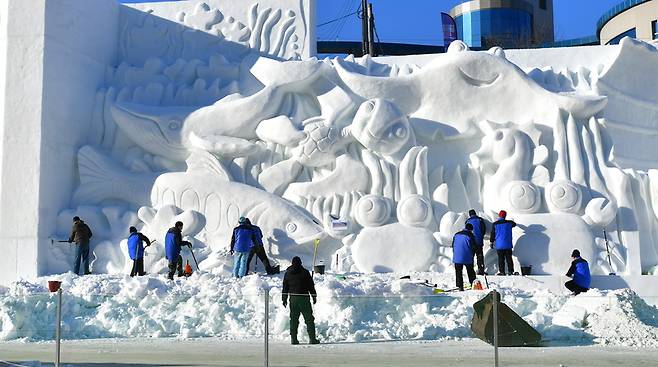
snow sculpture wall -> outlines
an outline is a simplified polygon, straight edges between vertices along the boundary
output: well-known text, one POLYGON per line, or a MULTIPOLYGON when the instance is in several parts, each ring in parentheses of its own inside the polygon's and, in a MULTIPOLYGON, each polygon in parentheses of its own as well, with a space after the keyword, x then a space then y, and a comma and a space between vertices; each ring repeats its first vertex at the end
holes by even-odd
MULTIPOLYGON (((449 271, 452 235, 463 227, 466 212, 473 207, 491 222, 502 208, 516 221, 514 258, 539 274, 563 274, 573 248, 579 248, 596 274, 652 272, 658 262, 656 197, 658 190, 653 147, 658 119, 655 83, 648 83, 658 62, 658 50, 652 45, 628 39, 613 48, 514 51, 522 70, 498 47, 485 52, 470 52, 462 42, 453 43, 446 54, 417 58, 422 67, 409 58, 313 59, 313 1, 192 1, 119 6, 116 36, 116 61, 108 61, 104 81, 95 87, 93 111, 77 110, 86 116, 87 136, 76 149, 77 172, 63 172, 58 180, 75 180, 74 189, 63 187, 45 192, 45 198, 68 196, 71 203, 60 205, 56 231, 41 225, 41 234, 66 236, 72 215, 81 215, 95 230, 93 272, 126 272, 127 226, 134 225, 159 242, 175 220, 182 220, 202 269, 215 272, 229 271, 228 245, 232 228, 243 214, 263 229, 268 252, 283 264, 296 254, 310 261, 313 239, 320 238, 320 259, 333 270, 372 272, 449 271), (533 63, 551 59, 560 53, 559 69, 533 63), (604 229, 612 260, 608 263, 604 229)), ((40 273, 70 270, 72 249, 66 246, 44 249, 40 273)), ((161 243, 147 249, 146 265, 149 272, 160 272, 167 266, 161 243)), ((495 271, 495 252, 485 255, 490 271, 495 271)))
POLYGON ((76 155, 79 146, 87 143, 95 92, 103 82, 106 69, 116 63, 116 24, 119 6, 115 1, 97 0, 3 0, 0 4, 0 188, 0 267, 0 283, 5 283, 23 276, 34 276, 50 272, 51 244, 48 238, 56 229, 56 219, 61 210, 68 207, 70 196, 78 181, 76 155))

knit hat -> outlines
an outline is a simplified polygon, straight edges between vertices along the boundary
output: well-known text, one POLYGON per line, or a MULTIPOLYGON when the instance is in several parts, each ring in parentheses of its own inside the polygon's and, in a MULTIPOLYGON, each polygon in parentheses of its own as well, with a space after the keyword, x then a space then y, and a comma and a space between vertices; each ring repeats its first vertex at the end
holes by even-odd
POLYGON ((571 257, 574 258, 578 258, 580 257, 580 253, 579 250, 575 249, 572 252, 571 257))
POLYGON ((242 216, 241 216, 238 221, 239 224, 244 224, 246 221, 247 220, 246 217, 242 216))
POLYGON ((295 265, 301 265, 302 263, 302 261, 300 257, 296 256, 292 258, 292 264, 295 265))
POLYGON ((468 211, 469 215, 470 216, 474 216, 476 215, 476 211, 473 209, 472 209, 468 211))
POLYGON ((499 217, 502 218, 506 218, 507 214, 508 213, 504 210, 501 210, 499 213, 499 217))

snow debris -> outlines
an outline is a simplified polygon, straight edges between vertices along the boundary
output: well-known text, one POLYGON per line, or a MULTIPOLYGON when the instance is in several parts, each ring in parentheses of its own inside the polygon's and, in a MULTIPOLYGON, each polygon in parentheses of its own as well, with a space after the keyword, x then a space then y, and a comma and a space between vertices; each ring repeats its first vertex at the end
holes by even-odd
MULTIPOLYGON (((51 340, 54 335, 56 294, 47 292, 46 280, 61 280, 63 289, 63 338, 70 339, 132 337, 215 337, 227 340, 251 339, 263 336, 265 290, 270 288, 270 334, 273 339, 283 340, 288 338, 288 310, 281 305, 281 275, 272 277, 251 275, 238 280, 226 275, 216 275, 202 272, 170 282, 163 274, 132 278, 118 275, 95 275, 79 277, 70 273, 30 281, 22 280, 0 289, 0 340, 51 340)), ((317 329, 321 340, 333 342, 353 342, 377 340, 416 340, 473 338, 470 326, 473 313, 472 305, 486 295, 487 291, 450 292, 434 295, 434 287, 422 284, 436 284, 438 288, 451 289, 454 280, 451 274, 413 273, 410 280, 400 278, 400 274, 328 274, 315 276, 318 300, 314 308, 317 329)), ((508 287, 499 288, 504 302, 540 332, 546 342, 643 347, 658 347, 658 308, 648 305, 631 290, 602 291, 594 289, 577 296, 554 294, 545 289, 522 290, 508 287)), ((305 332, 300 331, 300 338, 304 340, 305 332)))

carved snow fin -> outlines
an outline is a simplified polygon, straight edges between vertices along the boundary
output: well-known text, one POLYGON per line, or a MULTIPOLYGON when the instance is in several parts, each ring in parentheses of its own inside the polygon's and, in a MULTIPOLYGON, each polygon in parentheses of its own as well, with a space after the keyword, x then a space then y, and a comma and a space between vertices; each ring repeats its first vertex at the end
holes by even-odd
POLYGON ((206 151, 195 149, 186 161, 188 167, 187 170, 188 173, 200 172, 207 173, 218 179, 226 181, 232 181, 232 177, 229 172, 214 155, 206 151))

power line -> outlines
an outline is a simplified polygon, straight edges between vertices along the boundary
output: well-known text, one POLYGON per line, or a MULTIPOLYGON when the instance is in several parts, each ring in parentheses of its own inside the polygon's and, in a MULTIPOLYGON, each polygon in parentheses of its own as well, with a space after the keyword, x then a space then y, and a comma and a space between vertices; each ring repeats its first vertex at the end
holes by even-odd
MULTIPOLYGON (((342 30, 347 22, 347 20, 349 19, 345 18, 340 22, 339 21, 339 26, 336 32, 335 39, 337 40, 339 37, 342 30)), ((358 13, 360 6, 360 5, 359 4, 356 11, 351 14, 358 13)), ((354 2, 355 1, 359 1, 357 0, 352 0, 351 3, 352 5, 354 2)), ((348 9, 352 8, 352 6, 349 6, 348 9)))
MULTIPOLYGON (((343 13, 344 14, 348 12, 350 8, 350 0, 344 0, 341 6, 337 12, 336 13, 336 17, 341 17, 343 13)), ((329 28, 328 35, 329 37, 333 37, 337 31, 340 25, 341 21, 340 21, 333 23, 329 28)))
POLYGON ((359 5, 359 9, 355 11, 340 17, 317 25, 317 27, 321 27, 335 22, 339 21, 343 19, 359 13, 360 11, 360 7, 359 5))
POLYGON ((379 48, 380 52, 380 56, 381 55, 385 54, 381 44, 382 43, 380 39, 377 31, 376 22, 373 21, 373 25, 375 36, 377 40, 377 44, 379 48))

